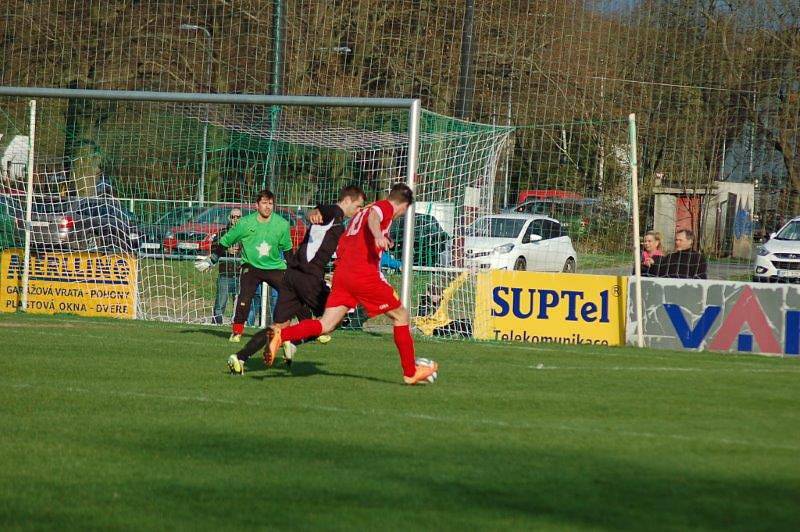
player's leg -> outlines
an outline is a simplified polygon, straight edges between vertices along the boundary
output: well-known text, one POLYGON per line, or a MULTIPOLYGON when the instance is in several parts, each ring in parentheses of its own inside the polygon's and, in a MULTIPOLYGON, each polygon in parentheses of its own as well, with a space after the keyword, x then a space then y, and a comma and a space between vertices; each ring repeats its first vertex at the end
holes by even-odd
POLYGON ((414 342, 410 332, 408 312, 404 307, 400 306, 385 313, 393 322, 393 335, 395 344, 399 354, 404 377, 408 378, 413 377, 416 371, 415 354, 414 342))
POLYGON ((409 313, 401 303, 395 290, 382 276, 377 276, 371 279, 363 279, 354 295, 365 309, 370 318, 381 314, 385 314, 392 319, 394 340, 399 354, 405 383, 410 384, 416 384, 420 382, 425 382, 428 377, 439 369, 435 362, 428 366, 416 366, 414 342, 410 332, 409 323, 409 313))
POLYGON ((262 282, 261 275, 261 271, 248 265, 242 268, 240 279, 240 290, 237 299, 235 310, 235 314, 233 319, 231 341, 238 342, 243 334, 245 324, 253 296, 259 283, 262 282))
POLYGON ((429 376, 438 371, 438 364, 435 362, 429 365, 421 366, 416 365, 415 348, 413 338, 410 333, 409 320, 409 314, 406 308, 402 306, 386 312, 385 314, 393 320, 393 331, 394 341, 399 354, 404 376, 404 381, 408 384, 416 384, 420 382, 426 382, 429 376))
POLYGON ((317 337, 321 334, 332 332, 338 325, 347 313, 350 307, 345 305, 326 308, 322 316, 318 319, 312 319, 304 320, 295 325, 290 326, 282 329, 276 328, 272 328, 267 329, 267 336, 269 343, 264 353, 265 360, 274 360, 279 348, 284 341, 295 343, 301 340, 317 337))
POLYGON ((358 301, 350 294, 349 285, 352 284, 346 276, 334 276, 331 290, 326 303, 327 307, 320 318, 304 320, 295 325, 282 329, 272 328, 267 332, 269 343, 264 353, 265 360, 274 359, 277 350, 283 341, 295 342, 304 339, 317 337, 321 334, 333 331, 338 325, 347 313, 348 309, 356 306, 358 301))
MULTIPOLYGON (((269 285, 269 286, 277 291, 279 301, 283 297, 284 303, 277 302, 273 314, 273 324, 266 330, 268 331, 274 328, 280 328, 288 325, 294 313, 294 308, 293 297, 291 289, 287 284, 287 278, 288 270, 268 270, 264 272, 264 279, 269 285)), ((264 351, 264 359, 265 363, 269 368, 274 362, 275 358, 275 354, 268 349, 264 351)), ((290 346, 287 358, 289 365, 293 352, 290 346)))
POLYGON ((215 299, 213 307, 212 323, 217 324, 222 324, 222 319, 227 303, 229 297, 228 282, 228 277, 220 273, 217 278, 215 299))
MULTIPOLYGON (((307 317, 310 318, 297 292, 297 272, 288 268, 280 281, 280 286, 277 292, 277 301, 274 308, 273 315, 273 322, 272 327, 277 328, 282 328, 288 326, 292 317, 297 317, 302 320, 307 317)), ((283 342, 284 359, 287 366, 291 366, 294 355, 297 349, 295 345, 290 342, 283 342)), ((268 366, 275 361, 266 356, 265 362, 268 366)))
POLYGON ((272 326, 280 328, 287 326, 291 320, 302 307, 302 302, 298 296, 294 280, 294 274, 293 270, 276 270, 267 273, 267 281, 271 288, 277 290, 277 300, 272 315, 273 321, 272 326))
POLYGON ((259 331, 254 335, 250 339, 245 346, 236 353, 228 358, 228 367, 231 373, 243 374, 246 362, 250 357, 264 347, 267 343, 267 338, 266 329, 259 331))
MULTIPOLYGON (((303 301, 306 307, 315 316, 321 316, 324 312, 330 292, 329 286, 322 279, 314 278, 309 283, 309 290, 304 294, 303 301)), ((316 339, 321 343, 328 343, 331 339, 329 335, 324 334, 316 339)))

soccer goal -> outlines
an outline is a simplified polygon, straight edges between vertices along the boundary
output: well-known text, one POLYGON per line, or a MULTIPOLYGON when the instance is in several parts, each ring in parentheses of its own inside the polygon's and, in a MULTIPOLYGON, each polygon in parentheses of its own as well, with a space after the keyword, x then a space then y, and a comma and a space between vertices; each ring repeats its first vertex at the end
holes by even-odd
MULTIPOLYGON (((463 235, 467 226, 492 209, 499 160, 512 129, 465 122, 421 110, 419 100, 130 92, 0 87, 0 149, 5 150, 0 185, 8 236, 2 243, 4 281, 4 311, 22 306, 30 312, 70 312, 189 323, 228 323, 236 290, 237 256, 223 257, 218 270, 203 275, 192 268, 193 259, 204 254, 232 221, 231 212, 251 213, 255 194, 266 187, 276 194, 276 212, 290 222, 293 245, 300 243, 309 226, 304 213, 316 204, 335 202, 340 188, 353 183, 362 187, 370 200, 380 199, 396 181, 406 182, 415 189, 416 208, 391 230, 396 245, 385 262, 385 273, 414 315, 419 313, 430 293, 442 294, 463 272, 463 235)), ((271 296, 265 289, 251 323, 257 323, 271 296)))

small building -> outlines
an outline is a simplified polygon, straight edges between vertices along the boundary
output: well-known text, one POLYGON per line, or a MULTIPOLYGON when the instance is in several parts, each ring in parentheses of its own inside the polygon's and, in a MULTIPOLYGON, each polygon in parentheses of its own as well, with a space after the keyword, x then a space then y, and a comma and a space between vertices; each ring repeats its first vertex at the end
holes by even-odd
POLYGON ((720 257, 751 258, 753 249, 753 212, 755 188, 752 183, 737 183, 726 181, 715 181, 711 187, 691 189, 678 187, 658 186, 653 188, 654 202, 653 229, 661 233, 665 250, 670 252, 674 246, 673 238, 676 231, 682 229, 690 229, 697 235, 696 243, 708 255, 720 257))

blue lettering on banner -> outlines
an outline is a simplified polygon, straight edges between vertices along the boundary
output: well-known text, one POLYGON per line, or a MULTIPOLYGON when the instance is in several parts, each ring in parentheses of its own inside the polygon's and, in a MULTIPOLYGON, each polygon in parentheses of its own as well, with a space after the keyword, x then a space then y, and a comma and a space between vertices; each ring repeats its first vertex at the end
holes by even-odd
MULTIPOLYGON (((663 306, 683 347, 693 349, 699 348, 708 335, 723 308, 716 305, 708 305, 693 327, 686 321, 681 305, 665 303, 663 306)), ((784 343, 783 352, 788 355, 800 355, 800 310, 787 310, 785 314, 784 343)), ((760 341, 757 334, 741 332, 736 337, 736 349, 741 352, 752 352, 754 348, 754 341, 760 341)), ((722 322, 720 328, 731 326, 731 317, 727 316, 722 322)), ((733 326, 742 327, 734 322, 733 326)))
POLYGON ((784 353, 790 355, 796 355, 800 354, 800 311, 794 310, 786 311, 785 326, 785 340, 784 353))
POLYGON ((511 288, 512 296, 512 311, 515 316, 521 319, 529 318, 533 313, 534 306, 533 299, 533 294, 529 292, 529 310, 526 314, 521 308, 522 304, 521 302, 522 298, 521 294, 523 289, 521 288, 511 288))
POLYGON ((684 316, 680 305, 674 304, 664 304, 665 309, 681 343, 684 348, 695 348, 699 347, 721 311, 721 307, 717 306, 711 306, 707 307, 693 328, 688 324, 684 316))
POLYGON ((509 287, 498 286, 493 289, 493 302, 499 306, 499 310, 492 309, 491 313, 493 317, 494 316, 504 316, 508 314, 510 308, 509 305, 505 299, 503 299, 502 294, 509 294, 509 287))
POLYGON ((494 317, 502 317, 510 314, 519 319, 527 319, 535 315, 535 319, 542 320, 550 319, 551 311, 565 303, 567 307, 565 321, 576 321, 610 323, 610 311, 609 290, 600 291, 599 307, 596 301, 585 301, 586 295, 584 291, 570 290, 564 290, 560 291, 548 289, 525 288, 502 286, 495 286, 492 291, 493 307, 490 314, 494 317))
POLYGON ((753 335, 746 333, 739 333, 737 340, 737 350, 741 352, 751 352, 753 348, 753 335))

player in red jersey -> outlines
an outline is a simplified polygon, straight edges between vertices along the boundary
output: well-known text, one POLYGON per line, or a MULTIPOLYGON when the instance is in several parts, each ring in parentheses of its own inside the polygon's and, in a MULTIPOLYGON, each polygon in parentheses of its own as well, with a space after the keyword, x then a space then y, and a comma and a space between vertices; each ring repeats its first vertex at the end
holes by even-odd
POLYGON ((389 249, 393 242, 387 237, 392 220, 403 216, 413 201, 413 192, 406 184, 396 184, 392 188, 387 199, 375 203, 363 209, 351 220, 339 241, 331 291, 328 297, 325 310, 320 319, 304 320, 296 325, 281 329, 271 327, 268 331, 268 343, 265 349, 264 358, 268 365, 273 361, 282 342, 288 341, 293 342, 329 333, 335 329, 350 309, 360 304, 364 307, 369 317, 386 314, 393 320, 395 344, 399 352, 405 383, 414 384, 424 382, 439 368, 435 362, 429 365, 416 365, 414 346, 409 327, 409 313, 402 305, 393 287, 385 279, 379 269, 381 253, 389 249))

